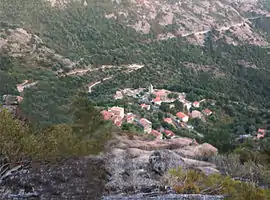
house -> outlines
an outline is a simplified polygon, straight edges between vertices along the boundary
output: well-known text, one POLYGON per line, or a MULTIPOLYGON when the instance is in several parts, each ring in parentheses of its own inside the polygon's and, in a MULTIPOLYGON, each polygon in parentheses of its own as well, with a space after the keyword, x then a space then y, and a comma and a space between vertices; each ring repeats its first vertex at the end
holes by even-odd
POLYGON ((106 120, 111 120, 116 126, 120 127, 122 124, 124 117, 124 108, 118 107, 113 107, 109 109, 107 110, 109 111, 105 110, 104 110, 100 113, 103 115, 103 119, 106 120))
POLYGON ((196 119, 194 118, 198 118, 201 119, 202 117, 202 113, 200 111, 194 110, 190 113, 191 118, 196 119))
POLYGON ((193 103, 193 107, 198 108, 200 107, 200 102, 196 101, 194 102, 193 103))
POLYGON ((172 131, 168 130, 164 130, 165 135, 168 137, 174 137, 175 135, 172 131))
POLYGON ((144 128, 144 132, 147 133, 151 133, 152 131, 152 122, 151 122, 148 120, 144 118, 141 118, 139 122, 143 127, 144 128))
POLYGON ((117 116, 113 119, 113 122, 116 126, 120 127, 122 124, 123 120, 124 119, 119 116, 117 116))
POLYGON ((256 138, 259 139, 260 139, 264 138, 266 134, 266 130, 264 129, 258 129, 256 138))
POLYGON ((154 100, 153 99, 154 104, 159 105, 161 105, 161 98, 157 96, 154 100))
POLYGON ((206 109, 202 111, 206 116, 210 116, 213 112, 209 109, 206 109))
POLYGON ((116 94, 112 97, 116 100, 121 99, 123 99, 123 95, 121 91, 116 91, 116 94))
POLYGON ((161 101, 165 101, 167 98, 167 94, 166 90, 158 90, 152 93, 157 97, 159 97, 161 101))
POLYGON ((174 125, 172 118, 164 118, 163 121, 169 124, 174 125))
POLYGON ((146 104, 141 104, 141 106, 140 104, 141 108, 148 110, 150 110, 150 105, 146 104))
POLYGON ((157 137, 161 135, 162 135, 159 131, 155 130, 152 130, 151 133, 153 136, 157 137))
POLYGON ((127 123, 133 123, 135 118, 135 115, 132 113, 127 113, 126 118, 127 123))
POLYGON ((113 113, 110 112, 106 110, 104 110, 100 113, 103 115, 103 119, 106 120, 108 120, 112 118, 113 117, 113 113))
POLYGON ((156 136, 156 139, 158 139, 162 140, 163 135, 162 134, 162 133, 156 130, 152 130, 151 132, 151 136, 152 134, 155 138, 156 136))
POLYGON ((113 107, 109 109, 109 112, 111 112, 115 115, 121 117, 123 119, 125 114, 124 113, 124 108, 120 107, 113 107))
POLYGON ((178 112, 176 115, 180 120, 184 122, 188 122, 189 118, 190 117, 182 112, 178 112))

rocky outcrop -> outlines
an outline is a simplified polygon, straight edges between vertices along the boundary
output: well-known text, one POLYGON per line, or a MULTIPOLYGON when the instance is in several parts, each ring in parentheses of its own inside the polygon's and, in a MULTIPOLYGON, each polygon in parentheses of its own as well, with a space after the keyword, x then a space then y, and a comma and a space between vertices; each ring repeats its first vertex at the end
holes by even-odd
POLYGON ((100 199, 104 189, 104 184, 106 180, 106 172, 104 166, 104 158, 100 157, 84 157, 82 158, 77 158, 64 160, 54 164, 37 163, 33 163, 27 166, 19 165, 14 172, 1 181, 0 179, 0 199, 32 199, 55 200, 63 199, 70 200, 79 200, 100 199))
MULTIPOLYGON (((7 159, 1 159, 1 167, 0 184, 0 199, 13 199, 20 198, 52 200, 65 199, 78 200, 101 199, 103 195, 103 199, 149 199, 152 197, 155 199, 165 199, 169 197, 180 199, 220 199, 196 195, 198 196, 173 195, 173 190, 167 186, 166 178, 169 169, 181 167, 184 169, 194 168, 209 174, 218 172, 213 164, 185 157, 179 154, 180 149, 191 147, 198 149, 207 147, 208 151, 216 153, 216 149, 209 144, 197 145, 187 138, 179 138, 175 140, 164 140, 148 141, 138 137, 130 140, 123 136, 120 136, 109 144, 108 152, 105 155, 76 158, 71 158, 53 163, 22 162, 9 165, 7 159), (126 196, 136 194, 135 196, 126 196)), ((194 151, 195 156, 201 156, 200 151, 194 151)))
POLYGON ((11 56, 23 59, 25 63, 36 67, 38 63, 44 66, 48 66, 59 65, 63 68, 67 69, 71 69, 76 64, 69 59, 62 56, 58 54, 53 50, 48 48, 39 37, 21 28, 17 28, 11 27, 13 28, 0 29, 0 33, 2 36, 0 39, 0 53, 6 53, 11 56))
POLYGON ((223 198, 225 197, 216 195, 216 196, 205 195, 187 194, 165 194, 154 193, 150 194, 138 194, 134 195, 126 196, 121 195, 104 197, 104 200, 145 200, 153 199, 158 200, 169 200, 167 199, 176 200, 218 200, 225 199, 223 198))
POLYGON ((124 137, 118 137, 106 161, 106 168, 109 173, 110 171, 110 177, 108 182, 105 187, 107 194, 132 193, 151 192, 161 192, 166 186, 163 180, 164 175, 171 169, 180 167, 185 168, 195 168, 201 170, 207 174, 216 173, 219 171, 215 169, 215 165, 203 161, 199 161, 191 158, 198 158, 201 156, 206 156, 205 151, 208 157, 214 155, 218 152, 212 145, 208 144, 199 145, 193 144, 191 139, 185 138, 180 138, 169 140, 164 140, 146 141, 136 137, 132 141, 124 137), (189 158, 182 154, 182 150, 190 154, 189 158))

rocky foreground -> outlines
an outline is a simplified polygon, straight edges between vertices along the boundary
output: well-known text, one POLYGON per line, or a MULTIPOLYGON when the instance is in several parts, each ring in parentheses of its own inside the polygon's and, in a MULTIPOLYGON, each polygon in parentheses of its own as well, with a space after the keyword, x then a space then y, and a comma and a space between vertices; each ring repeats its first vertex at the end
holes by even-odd
POLYGON ((103 155, 78 158, 72 158, 60 161, 55 164, 23 164, 17 169, 13 171, 7 176, 0 178, 0 199, 21 199, 27 197, 23 199, 78 199, 82 200, 97 199, 192 199, 219 199, 223 198, 219 196, 185 195, 180 195, 174 194, 173 190, 167 186, 166 177, 166 173, 169 169, 181 166, 183 168, 195 168, 203 171, 208 174, 218 172, 213 164, 197 160, 196 159, 216 154, 218 150, 209 144, 195 144, 191 139, 185 138, 180 138, 172 140, 161 140, 149 141, 136 137, 132 139, 123 136, 119 136, 111 142, 108 152, 103 155))

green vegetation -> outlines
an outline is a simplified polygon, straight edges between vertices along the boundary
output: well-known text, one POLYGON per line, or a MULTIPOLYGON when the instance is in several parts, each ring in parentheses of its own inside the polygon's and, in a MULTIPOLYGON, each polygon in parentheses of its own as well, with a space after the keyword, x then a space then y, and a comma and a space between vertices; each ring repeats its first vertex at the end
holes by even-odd
POLYGON ((252 184, 233 180, 233 179, 228 176, 223 176, 219 174, 211 174, 207 176, 202 172, 197 170, 191 169, 183 170, 180 168, 178 169, 171 170, 169 178, 169 182, 174 188, 178 193, 198 194, 222 195, 226 197, 224 198, 235 200, 252 200, 256 199, 261 200, 266 200, 270 197, 269 194, 269 189, 261 189, 257 187, 252 184))
POLYGON ((111 136, 111 126, 103 121, 100 116, 99 113, 89 102, 82 98, 75 101, 81 106, 74 108, 74 119, 75 123, 70 125, 66 124, 63 124, 52 126, 42 129, 35 130, 30 126, 25 124, 13 118, 10 113, 4 110, 0 111, 0 130, 1 154, 7 156, 12 161, 17 161, 26 157, 30 157, 34 160, 49 160, 69 156, 81 156, 85 155, 96 154, 104 150, 105 145, 111 136))
MULTIPOLYGON (((25 60, 11 57, 7 54, 0 54, 0 95, 7 94, 14 94, 19 95, 16 89, 16 85, 26 79, 39 82, 36 86, 26 89, 23 93, 24 99, 20 107, 41 130, 37 133, 26 126, 22 126, 18 121, 13 121, 6 113, 10 129, 1 132, 3 141, 10 140, 11 136, 15 138, 5 149, 4 153, 10 156, 16 156, 16 151, 36 157, 74 154, 79 155, 88 153, 93 151, 96 141, 106 141, 106 131, 102 135, 98 130, 106 127, 104 123, 96 118, 99 114, 92 105, 88 105, 88 97, 97 106, 106 107, 115 104, 123 106, 128 111, 137 111, 139 115, 152 121, 154 129, 165 124, 161 121, 167 115, 157 110, 150 113, 140 109, 138 105, 128 105, 129 98, 114 102, 111 95, 117 90, 129 87, 135 88, 147 87, 150 82, 157 88, 162 88, 177 92, 186 92, 188 100, 193 101, 205 98, 217 100, 217 105, 206 104, 216 115, 208 118, 206 123, 196 120, 190 121, 197 131, 204 135, 204 139, 196 138, 201 142, 208 142, 215 146, 223 153, 234 152, 239 154, 242 162, 257 162, 269 168, 269 136, 261 141, 249 141, 243 144, 234 140, 239 136, 245 134, 254 134, 258 128, 269 128, 270 110, 269 79, 270 65, 269 49, 245 44, 237 46, 226 44, 223 37, 217 42, 212 41, 212 36, 219 33, 213 30, 208 36, 203 47, 189 44, 182 38, 176 38, 164 41, 154 41, 154 34, 142 35, 123 25, 117 20, 104 18, 104 13, 114 5, 106 1, 87 0, 88 6, 84 7, 77 3, 73 3, 65 9, 52 8, 49 4, 42 0, 1 0, 0 5, 1 29, 15 28, 20 27, 40 37, 46 46, 54 50, 59 54, 69 58, 74 61, 80 61, 79 65, 83 67, 87 66, 96 67, 103 65, 120 65, 136 63, 143 64, 145 67, 131 74, 123 73, 116 69, 94 71, 81 76, 67 76, 59 77, 48 69, 56 70, 63 66, 59 64, 49 67, 44 63, 40 63, 36 66, 29 65, 25 60), (90 95, 79 102, 76 99, 80 91, 86 91, 86 85, 111 75, 115 77, 96 86, 90 95), (200 67, 196 68, 188 67, 187 63, 193 63, 200 67), (201 70, 210 66, 211 70, 207 71, 201 70), (74 108, 74 99, 79 107, 74 108), (38 150, 45 148, 44 153, 38 150), (89 112, 95 114, 88 116, 89 112)), ((161 104, 161 111, 175 113, 183 110, 183 105, 176 100, 174 108, 170 108, 168 104, 161 104)), ((255 24, 257 28, 269 33, 269 19, 258 19, 255 24)), ((177 135, 195 137, 195 132, 181 131, 177 135)), ((123 129, 128 132, 133 131, 140 131, 129 125, 124 124, 123 129)), ((168 26, 167 30, 175 30, 176 27, 168 26)), ((169 98, 175 98, 173 93, 169 98)), ((7 38, 4 34, 0 38, 7 38)))

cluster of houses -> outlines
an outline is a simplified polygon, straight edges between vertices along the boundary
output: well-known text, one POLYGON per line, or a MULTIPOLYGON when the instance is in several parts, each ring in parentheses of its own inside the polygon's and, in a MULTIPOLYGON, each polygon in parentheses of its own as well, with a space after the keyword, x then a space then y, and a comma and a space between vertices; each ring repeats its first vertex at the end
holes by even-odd
POLYGON ((204 122, 205 120, 205 116, 210 116, 213 112, 209 109, 207 108, 201 111, 195 109, 200 107, 200 103, 201 103, 207 100, 204 99, 200 101, 191 102, 187 100, 186 99, 186 94, 184 93, 174 93, 176 97, 169 98, 169 94, 173 92, 163 89, 154 89, 152 85, 150 84, 149 88, 147 93, 143 94, 143 96, 139 95, 148 89, 143 88, 133 89, 127 88, 116 92, 115 96, 114 94, 114 99, 121 99, 125 97, 123 96, 128 96, 136 98, 138 98, 143 102, 139 105, 143 108, 147 110, 150 110, 152 106, 154 107, 158 107, 163 103, 173 103, 169 106, 172 108, 174 107, 173 102, 176 100, 180 101, 186 109, 187 111, 187 115, 182 112, 177 113, 177 116, 181 121, 186 122, 189 120, 189 117, 202 119, 204 122), (151 101, 149 101, 149 97, 152 97, 151 101), (193 109, 190 113, 190 111, 193 106, 193 109))
POLYGON ((175 137, 175 135, 172 131, 163 129, 157 130, 153 130, 152 127, 152 122, 145 118, 138 118, 135 114, 131 113, 124 114, 124 108, 120 107, 112 107, 107 110, 100 111, 103 116, 104 120, 109 120, 113 122, 114 124, 115 125, 119 127, 125 122, 129 124, 134 124, 143 128, 144 132, 144 133, 152 135, 155 137, 162 139, 167 138, 171 138, 175 137))
MULTIPOLYGON (((134 89, 128 88, 121 90, 117 91, 114 97, 115 100, 122 99, 126 96, 132 97, 138 99, 141 108, 148 111, 152 109, 158 109, 162 103, 169 103, 171 108, 175 107, 174 106, 173 102, 177 100, 182 103, 184 108, 186 108, 186 112, 179 112, 169 118, 165 118, 164 121, 165 122, 172 125, 176 128, 184 128, 193 129, 194 127, 190 125, 186 124, 191 117, 193 119, 198 118, 205 122, 205 117, 210 116, 213 112, 207 108, 201 111, 197 110, 200 108, 200 104, 206 100, 204 99, 200 101, 191 102, 186 99, 186 93, 181 93, 173 92, 163 89, 154 89, 152 85, 147 88, 142 88, 134 89)), ((170 130, 152 130, 152 123, 148 120, 143 118, 136 121, 138 125, 143 127, 145 133, 151 133, 155 136, 165 135, 171 138, 175 136, 175 134, 171 132, 167 132, 170 130)), ((111 113, 116 113, 112 110, 116 109, 115 107, 103 112, 104 119, 108 119, 112 120, 115 125, 120 126, 124 120, 129 123, 133 123, 135 122, 129 119, 134 118, 134 114, 129 113, 124 116, 124 114, 120 117, 111 113), (109 118, 105 116, 110 116, 109 118)), ((120 109, 119 107, 116 108, 120 109)), ((124 111, 121 112, 124 113, 124 111)))
POLYGON ((140 125, 143 127, 145 133, 151 133, 152 129, 152 123, 148 120, 144 118, 142 118, 138 119, 136 115, 132 113, 128 113, 126 114, 125 115, 124 108, 120 107, 110 107, 112 108, 108 108, 108 110, 104 110, 100 113, 103 115, 104 120, 109 120, 113 122, 116 126, 120 127, 125 122, 130 124, 132 123, 140 125))

